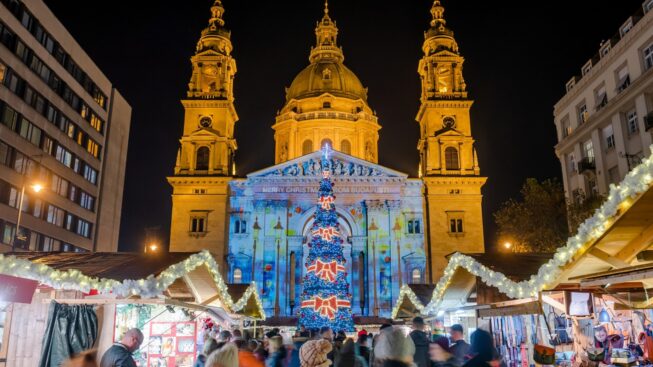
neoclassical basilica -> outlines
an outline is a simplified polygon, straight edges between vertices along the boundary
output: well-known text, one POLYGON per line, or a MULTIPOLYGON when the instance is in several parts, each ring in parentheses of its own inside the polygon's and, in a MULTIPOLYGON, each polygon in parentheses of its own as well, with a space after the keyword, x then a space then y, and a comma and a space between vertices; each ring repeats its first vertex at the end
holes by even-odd
MULTIPOLYGON (((484 251, 481 189, 487 179, 481 176, 472 135, 469 110, 474 102, 468 98, 463 72, 464 61, 452 31, 447 27, 441 2, 436 0, 431 9, 432 21, 424 34, 423 59, 415 61, 421 82, 421 103, 416 119, 421 133, 417 145, 420 158, 419 177, 412 177, 378 163, 378 137, 383 123, 400 123, 380 119, 368 103, 366 87, 344 63, 345 57, 338 43, 338 30, 326 3, 322 17, 315 29, 315 43, 310 49, 307 66, 299 72, 286 89, 286 100, 275 118, 270 136, 275 141, 275 165, 239 177, 235 176, 234 156, 238 148, 234 135, 238 117, 233 90, 237 68, 232 54, 233 46, 223 17, 225 10, 221 1, 215 0, 208 26, 202 33, 191 61, 193 67, 186 98, 181 101, 185 110, 184 127, 173 175, 167 178, 173 188, 170 251, 197 251, 208 248, 222 263, 224 272, 230 283, 257 283, 268 315, 289 316, 297 313, 311 225, 315 211, 323 147, 329 145, 334 151, 329 157, 333 173, 336 202, 345 254, 354 315, 389 316, 402 284, 436 282, 446 263, 445 255, 458 251, 476 253, 484 251)), ((252 154, 269 154, 254 147, 242 147, 252 154)))

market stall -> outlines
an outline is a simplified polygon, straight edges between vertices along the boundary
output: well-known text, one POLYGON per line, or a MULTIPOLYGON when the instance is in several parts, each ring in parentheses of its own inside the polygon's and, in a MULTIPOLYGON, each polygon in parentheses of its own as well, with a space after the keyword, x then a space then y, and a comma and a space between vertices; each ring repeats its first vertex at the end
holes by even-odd
POLYGON ((211 254, 205 251, 198 253, 171 253, 160 256, 140 254, 111 253, 20 253, 0 256, 0 273, 21 279, 36 280, 39 285, 29 304, 9 303, 6 308, 9 321, 4 323, 7 366, 37 366, 42 358, 60 359, 60 338, 51 338, 59 341, 50 345, 47 340, 50 334, 56 335, 56 328, 50 327, 50 321, 62 315, 85 314, 85 324, 96 326, 88 330, 71 330, 69 339, 74 339, 75 333, 84 333, 83 340, 90 340, 90 345, 68 345, 66 351, 96 347, 100 355, 129 328, 137 327, 143 331, 145 340, 141 348, 135 355, 140 366, 166 365, 191 366, 202 343, 207 328, 215 329, 236 327, 243 324, 244 320, 265 319, 255 284, 234 287, 239 297, 236 302, 229 293, 229 287, 224 281, 211 254), (41 351, 44 338, 46 347, 41 351))
MULTIPOLYGON (((450 307, 451 294, 464 291, 464 271, 475 278, 478 283, 494 289, 510 299, 539 306, 542 316, 530 321, 530 325, 545 322, 548 331, 544 335, 536 325, 533 341, 546 349, 538 349, 550 356, 555 351, 556 360, 546 364, 567 364, 585 362, 603 362, 625 364, 647 361, 653 352, 653 334, 648 310, 653 304, 649 294, 653 280, 648 272, 649 266, 653 260, 653 253, 649 250, 653 241, 653 192, 650 188, 653 182, 653 157, 648 157, 632 170, 618 186, 612 186, 606 200, 598 210, 579 227, 578 231, 546 261, 522 279, 515 279, 498 269, 493 269, 488 259, 483 260, 459 253, 452 255, 442 277, 434 289, 430 302, 420 311, 427 316, 444 315, 450 307), (554 345, 555 350, 546 348, 554 345)), ((476 307, 479 315, 493 313, 493 307, 478 300, 478 292, 475 306, 459 306, 458 311, 468 307, 476 307)), ((520 323, 514 320, 491 320, 499 330, 508 322, 527 326, 524 335, 529 338, 528 323, 520 323)), ((461 305, 471 299, 461 300, 458 294, 453 301, 461 305)), ((499 334, 497 342, 502 342, 508 337, 499 334)), ((506 317, 514 315, 487 315, 491 317, 506 317)))

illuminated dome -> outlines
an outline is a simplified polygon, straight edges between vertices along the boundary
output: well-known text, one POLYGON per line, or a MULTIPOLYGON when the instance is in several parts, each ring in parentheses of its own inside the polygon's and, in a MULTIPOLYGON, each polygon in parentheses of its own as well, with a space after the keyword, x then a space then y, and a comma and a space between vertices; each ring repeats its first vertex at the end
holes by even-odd
POLYGON ((335 60, 325 60, 323 59, 308 66, 297 75, 290 86, 287 90, 286 95, 287 100, 318 96, 325 93, 329 93, 335 96, 357 99, 367 100, 367 90, 362 84, 356 75, 342 63, 335 60))

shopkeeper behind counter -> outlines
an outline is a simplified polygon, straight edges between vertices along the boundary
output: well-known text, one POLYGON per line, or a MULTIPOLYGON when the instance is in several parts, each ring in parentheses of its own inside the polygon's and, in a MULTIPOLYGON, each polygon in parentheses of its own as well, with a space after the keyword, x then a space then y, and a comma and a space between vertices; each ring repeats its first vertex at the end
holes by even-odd
POLYGON ((609 335, 607 329, 604 325, 599 325, 594 328, 594 347, 603 349, 604 354, 603 363, 607 364, 611 364, 611 356, 613 348, 623 348, 624 342, 623 336, 617 334, 609 335))

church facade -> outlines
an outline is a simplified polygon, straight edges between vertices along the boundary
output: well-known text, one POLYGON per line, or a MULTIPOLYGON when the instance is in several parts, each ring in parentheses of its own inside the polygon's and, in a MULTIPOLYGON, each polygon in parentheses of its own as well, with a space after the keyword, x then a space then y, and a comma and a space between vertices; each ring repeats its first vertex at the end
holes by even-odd
POLYGON ((185 111, 184 128, 173 176, 167 178, 173 188, 170 251, 196 251, 208 249, 223 261, 224 274, 231 283, 257 282, 267 315, 289 316, 297 313, 317 195, 324 149, 327 145, 335 151, 330 156, 338 214, 352 297, 352 311, 359 315, 389 316, 402 284, 436 282, 446 264, 445 255, 457 251, 476 253, 484 251, 481 189, 486 179, 480 175, 471 129, 469 111, 473 101, 468 99, 462 72, 463 59, 456 42, 443 17, 444 9, 438 0, 433 3, 430 27, 425 33, 424 56, 419 63, 418 72, 422 80, 421 106, 417 116, 421 137, 417 145, 420 156, 419 177, 414 178, 378 164, 379 119, 367 102, 367 90, 356 76, 344 63, 344 55, 337 42, 338 30, 325 3, 324 15, 315 28, 316 42, 309 53, 309 65, 299 73, 286 90, 286 103, 280 110, 272 127, 275 141, 275 165, 239 178, 235 177, 234 155, 238 147, 233 135, 238 117, 234 103, 233 86, 237 69, 231 53, 233 46, 223 18, 224 8, 220 0, 215 0, 208 27, 203 31, 192 60, 193 70, 186 98, 182 101, 185 111))

